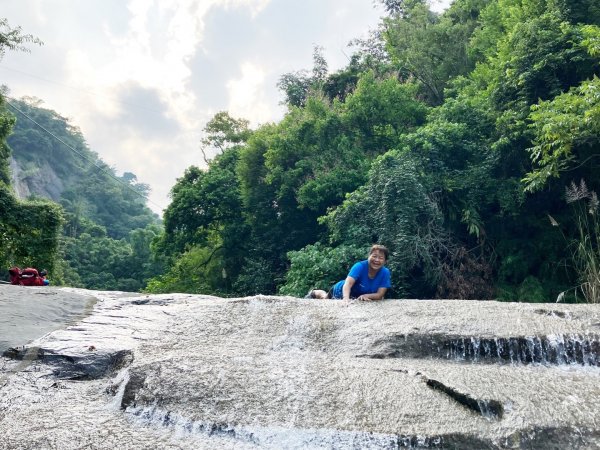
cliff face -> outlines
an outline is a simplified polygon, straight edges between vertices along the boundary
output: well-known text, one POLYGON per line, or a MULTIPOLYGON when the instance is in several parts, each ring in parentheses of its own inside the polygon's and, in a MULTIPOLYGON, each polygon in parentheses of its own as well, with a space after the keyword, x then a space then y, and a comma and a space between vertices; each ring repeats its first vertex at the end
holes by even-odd
POLYGON ((63 182, 56 173, 52 166, 46 161, 42 162, 41 166, 28 169, 24 169, 15 158, 11 156, 9 161, 11 174, 11 181, 16 196, 20 199, 26 199, 32 196, 42 197, 58 202, 65 187, 63 182))
POLYGON ((66 119, 54 111, 43 108, 35 102, 15 101, 18 106, 26 115, 18 115, 12 134, 5 139, 11 151, 8 161, 12 188, 19 199, 26 199, 32 196, 44 198, 62 204, 66 217, 72 215, 77 220, 104 227, 109 238, 120 239, 127 237, 131 231, 157 222, 157 216, 146 206, 144 197, 149 190, 148 186, 138 183, 135 175, 129 173, 120 177, 96 153, 89 149, 81 132, 66 119), (131 194, 136 190, 141 196, 131 194))
MULTIPOLYGON (((388 300, 382 302, 345 304, 341 302, 262 296, 232 299, 185 295, 131 296, 121 293, 67 290, 86 299, 92 294, 99 299, 89 317, 4 355, 0 377, 0 428, 5 430, 5 448, 283 448, 599 448, 600 430, 596 423, 600 356, 600 311, 593 305, 552 305, 459 301, 388 300)), ((57 301, 65 290, 47 290, 49 301, 57 301)))

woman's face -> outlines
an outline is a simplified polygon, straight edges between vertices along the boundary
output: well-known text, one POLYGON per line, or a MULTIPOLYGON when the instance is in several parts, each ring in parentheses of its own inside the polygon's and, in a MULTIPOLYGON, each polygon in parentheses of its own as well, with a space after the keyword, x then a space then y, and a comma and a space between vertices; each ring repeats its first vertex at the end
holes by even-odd
POLYGON ((385 265, 386 261, 385 255, 382 251, 378 250, 374 250, 369 256, 368 259, 369 267, 373 270, 377 271, 378 270, 385 265))

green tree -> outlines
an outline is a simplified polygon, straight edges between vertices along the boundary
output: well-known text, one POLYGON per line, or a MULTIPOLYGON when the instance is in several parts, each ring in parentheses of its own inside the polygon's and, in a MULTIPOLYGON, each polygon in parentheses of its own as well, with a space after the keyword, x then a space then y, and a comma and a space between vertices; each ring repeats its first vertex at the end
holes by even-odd
POLYGON ((308 71, 303 70, 287 73, 281 76, 276 86, 285 94, 285 100, 283 103, 293 107, 303 107, 311 93, 320 91, 326 79, 328 68, 327 63, 323 55, 323 48, 319 46, 315 46, 313 50, 313 66, 312 73, 309 75, 308 71))
POLYGON ((275 292, 278 277, 282 276, 286 263, 284 255, 288 247, 287 242, 300 227, 291 225, 286 221, 287 228, 282 225, 282 219, 288 218, 282 214, 281 208, 289 206, 277 201, 277 187, 268 181, 267 176, 268 172, 265 163, 265 155, 269 148, 271 140, 276 138, 277 128, 273 125, 265 125, 256 131, 240 153, 240 160, 236 171, 240 182, 240 191, 243 204, 245 222, 249 228, 248 251, 242 262, 242 267, 239 278, 236 282, 235 289, 250 294, 275 292))
POLYGON ((61 241, 61 251, 65 264, 63 268, 65 282, 70 285, 103 290, 120 290, 132 292, 137 292, 146 286, 147 281, 163 272, 163 262, 152 255, 150 249, 152 241, 159 236, 161 229, 156 225, 150 225, 146 228, 132 230, 126 238, 117 240, 101 234, 94 235, 84 232, 75 237, 63 237, 61 241))
POLYGON ((194 166, 187 169, 184 175, 171 190, 172 201, 164 215, 164 233, 154 243, 154 255, 166 257, 171 267, 168 273, 151 281, 147 289, 153 292, 161 292, 171 288, 193 292, 218 293, 225 296, 232 293, 234 283, 241 269, 240 261, 246 248, 248 232, 244 217, 237 169, 241 145, 252 134, 245 120, 231 118, 227 113, 218 113, 204 130, 208 133, 203 143, 221 148, 221 153, 209 162, 206 171, 194 166), (193 267, 196 274, 204 280, 193 288, 188 275, 183 269, 193 267))
POLYGON ((534 164, 533 170, 524 178, 527 185, 527 189, 533 191, 543 188, 548 182, 551 177, 558 177, 570 167, 576 168, 581 176, 587 168, 587 178, 597 182, 599 177, 595 176, 596 168, 596 160, 600 154, 600 81, 597 77, 590 81, 585 82, 569 91, 556 97, 552 101, 542 102, 535 106, 530 116, 535 136, 534 146, 529 150, 534 164))
POLYGON ((207 124, 204 129, 206 135, 201 141, 201 149, 206 165, 210 162, 205 151, 210 148, 217 149, 220 154, 233 146, 239 145, 247 141, 251 134, 249 127, 249 121, 245 119, 238 119, 231 117, 227 112, 223 111, 216 114, 207 124))
POLYGON ((440 15, 430 10, 427 2, 420 0, 400 2, 394 2, 387 7, 393 14, 385 19, 383 35, 392 61, 397 68, 400 77, 410 80, 416 80, 421 89, 422 96, 429 104, 440 105, 444 98, 444 90, 448 82, 456 76, 468 74, 475 65, 468 52, 468 44, 473 32, 480 25, 478 20, 480 9, 486 4, 485 0, 457 0, 444 15, 440 15))

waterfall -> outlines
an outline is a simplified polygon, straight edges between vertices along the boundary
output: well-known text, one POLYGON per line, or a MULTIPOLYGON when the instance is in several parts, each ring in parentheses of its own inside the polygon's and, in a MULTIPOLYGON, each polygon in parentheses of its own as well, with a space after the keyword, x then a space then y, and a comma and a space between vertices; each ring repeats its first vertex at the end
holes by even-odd
POLYGON ((444 356, 448 359, 478 362, 509 362, 513 364, 577 364, 585 366, 598 366, 600 362, 599 354, 600 350, 600 338, 596 335, 561 334, 557 335, 512 337, 505 338, 501 337, 487 338, 477 337, 459 338, 446 341, 442 347, 442 354, 436 356, 444 356))
POLYGON ((600 336, 595 334, 551 334, 539 336, 499 337, 455 336, 434 334, 426 335, 417 334, 413 335, 401 334, 378 340, 371 346, 378 351, 357 355, 362 357, 381 358, 397 358, 401 357, 420 358, 439 358, 448 360, 483 363, 537 364, 550 365, 576 365, 596 367, 600 365, 600 336))

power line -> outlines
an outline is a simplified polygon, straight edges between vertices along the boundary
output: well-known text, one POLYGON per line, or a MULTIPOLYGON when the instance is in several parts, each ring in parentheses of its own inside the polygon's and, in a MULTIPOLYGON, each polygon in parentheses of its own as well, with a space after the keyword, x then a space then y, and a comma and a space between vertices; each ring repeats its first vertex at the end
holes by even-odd
MULTIPOLYGON (((9 67, 4 65, 0 65, 0 68, 6 70, 21 74, 51 84, 83 93, 84 94, 101 98, 109 99, 109 97, 99 92, 85 89, 78 88, 73 86, 55 81, 21 70, 9 67)), ((125 101, 117 98, 111 100, 119 103, 162 115, 164 111, 162 111, 145 106, 125 101)))
MULTIPOLYGON (((112 101, 123 105, 128 106, 160 115, 160 116, 164 116, 165 112, 157 109, 134 103, 122 100, 119 98, 110 97, 99 92, 91 90, 78 88, 70 85, 52 80, 21 70, 13 68, 0 64, 0 69, 6 70, 25 75, 47 83, 51 84, 90 96, 112 101)), ((181 136, 186 136, 190 134, 202 135, 202 131, 194 130, 186 130, 178 134, 181 136)), ((5 86, 9 93, 11 88, 8 85, 0 85, 0 87, 5 86)), ((32 95, 29 97, 39 98, 33 95, 32 95)), ((45 102, 44 98, 39 100, 45 102)))
POLYGON ((89 162, 97 168, 109 176, 117 182, 121 184, 134 193, 144 199, 145 203, 146 201, 163 210, 166 209, 162 206, 157 204, 149 199, 130 185, 119 178, 110 170, 100 165, 95 161, 90 158, 73 147, 39 123, 34 119, 11 103, 9 100, 16 101, 16 100, 5 96, 6 103, 16 111, 32 122, 45 132, 50 135, 69 149, 89 162))

